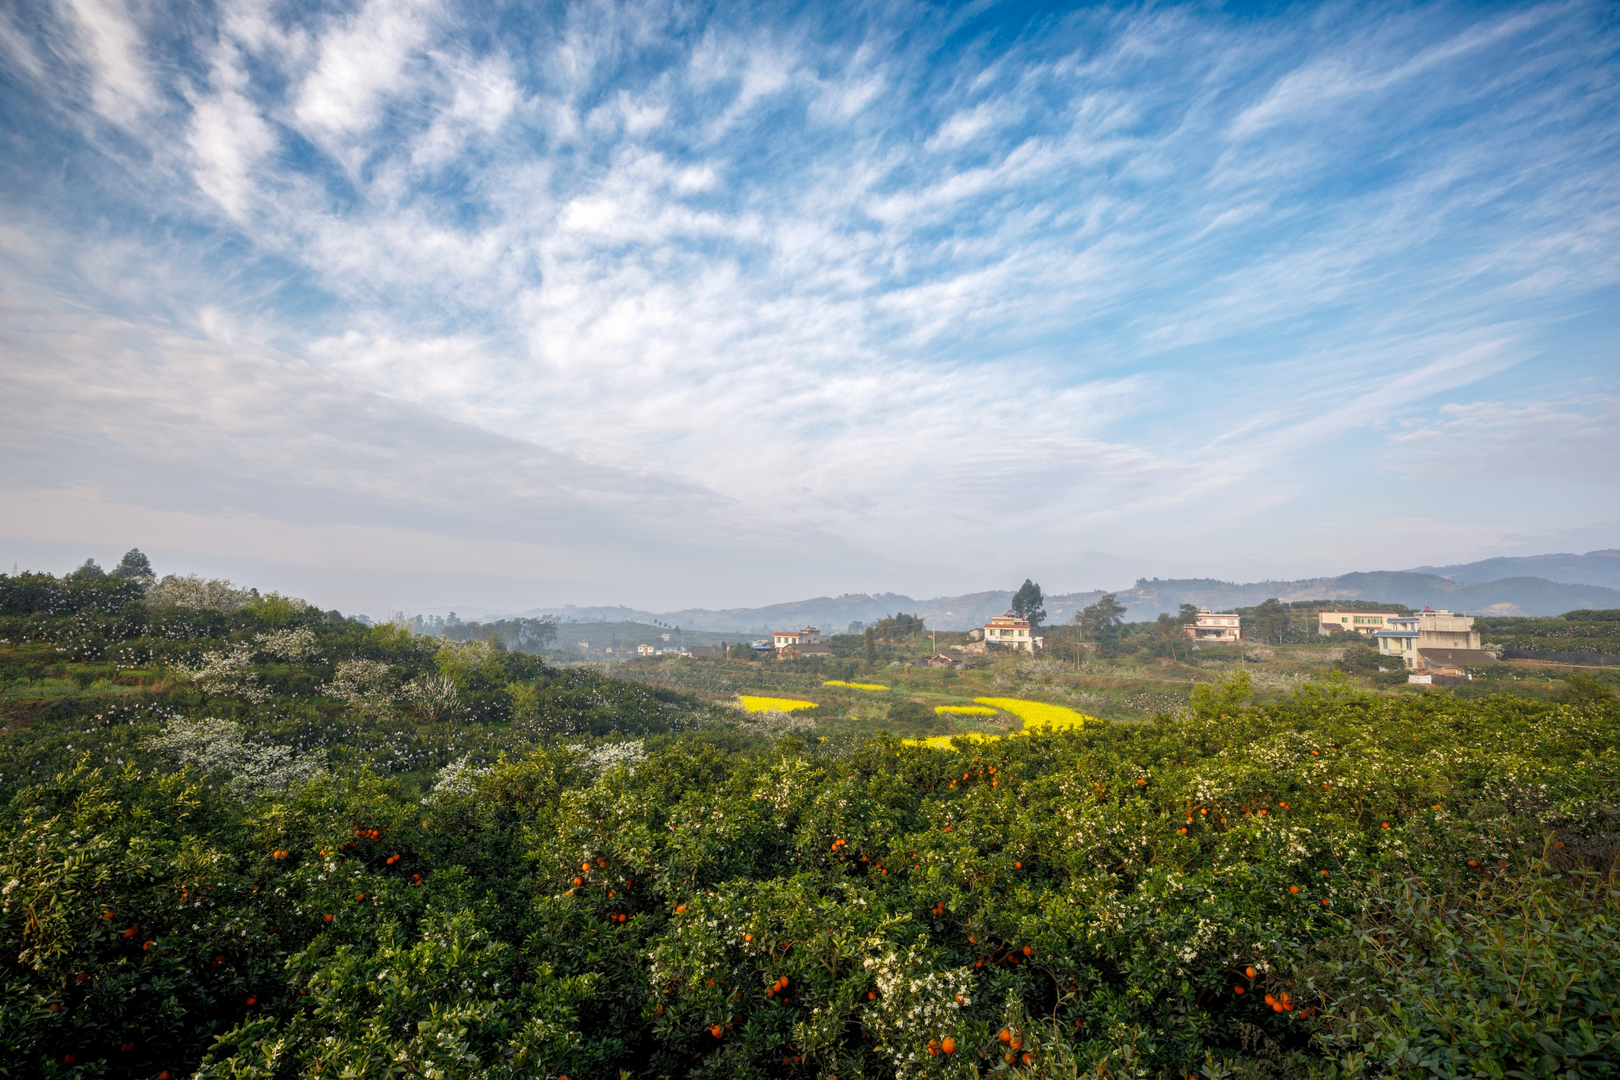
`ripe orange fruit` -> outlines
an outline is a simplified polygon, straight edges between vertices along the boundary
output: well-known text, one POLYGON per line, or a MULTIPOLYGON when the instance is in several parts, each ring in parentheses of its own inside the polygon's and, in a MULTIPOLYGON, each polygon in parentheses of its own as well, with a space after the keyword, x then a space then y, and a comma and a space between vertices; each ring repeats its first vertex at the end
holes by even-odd
POLYGON ((953 1038, 948 1036, 941 1042, 941 1048, 945 1054, 953 1054, 956 1048, 956 1044, 953 1038))
POLYGON ((1245 975, 1249 978, 1254 978, 1256 974, 1256 969, 1251 966, 1245 968, 1245 975))
POLYGON ((1007 1028, 1003 1028, 999 1034, 1000 1041, 1006 1043, 1010 1043, 1012 1038, 1012 1032, 1007 1028))
POLYGON ((710 1027, 710 1034, 717 1039, 722 1037, 723 1029, 721 1025, 715 1024, 710 1027))

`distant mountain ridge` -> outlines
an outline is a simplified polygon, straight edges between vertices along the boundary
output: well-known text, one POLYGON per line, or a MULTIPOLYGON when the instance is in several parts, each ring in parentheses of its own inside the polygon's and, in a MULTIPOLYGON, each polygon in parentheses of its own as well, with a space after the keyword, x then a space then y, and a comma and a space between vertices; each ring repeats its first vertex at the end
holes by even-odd
POLYGON ((1558 582, 1527 576, 1503 578, 1487 582, 1461 582, 1433 574, 1404 571, 1356 572, 1331 578, 1247 584, 1213 583, 1203 580, 1138 581, 1136 587, 1119 594, 1132 619, 1155 616, 1159 611, 1174 611, 1180 602, 1219 608, 1251 606, 1273 596, 1284 601, 1319 600, 1365 600, 1403 604, 1414 609, 1428 606, 1481 615, 1549 616, 1580 608, 1611 608, 1620 606, 1620 590, 1599 586, 1558 582))
POLYGON ((1493 582, 1508 578, 1535 577, 1558 583, 1594 585, 1620 589, 1620 549, 1603 549, 1580 555, 1567 553, 1517 557, 1499 557, 1470 563, 1436 567, 1420 566, 1408 572, 1438 575, 1458 582, 1477 583, 1493 582))
MULTIPOLYGON (((1139 579, 1133 587, 1114 591, 1131 621, 1148 621, 1162 612, 1175 613, 1183 603, 1222 609, 1255 605, 1273 596, 1281 600, 1368 600, 1488 615, 1549 616, 1580 608, 1620 608, 1620 589, 1520 575, 1471 583, 1424 571, 1376 571, 1302 580, 1234 583, 1210 579, 1139 579)), ((870 623, 900 610, 921 615, 930 629, 967 630, 1008 609, 1013 591, 995 590, 922 600, 892 593, 820 597, 755 608, 705 609, 653 612, 619 606, 541 608, 522 613, 531 617, 554 617, 565 623, 620 622, 658 623, 686 629, 763 636, 774 630, 814 625, 828 633, 843 632, 851 622, 870 623)), ((1048 623, 1067 622, 1077 610, 1104 596, 1104 590, 1047 595, 1048 623)))

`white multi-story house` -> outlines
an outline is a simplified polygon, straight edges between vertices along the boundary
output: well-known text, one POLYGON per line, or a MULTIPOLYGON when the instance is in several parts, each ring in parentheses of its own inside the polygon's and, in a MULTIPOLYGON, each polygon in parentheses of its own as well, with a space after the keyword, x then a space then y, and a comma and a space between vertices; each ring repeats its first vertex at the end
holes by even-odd
POLYGON ((818 628, 811 626, 807 626, 803 630, 795 631, 781 631, 773 633, 773 648, 780 649, 792 646, 811 645, 820 644, 820 634, 818 628))
POLYGON ((1388 619, 1386 629, 1374 632, 1381 655, 1401 658, 1406 669, 1416 671, 1461 672, 1463 668, 1496 663, 1496 657, 1482 650, 1480 634, 1473 629, 1474 618, 1445 611, 1425 610, 1413 616, 1394 616, 1388 619))
POLYGON ((1042 644, 1043 639, 1033 634, 1028 620, 1017 616, 1010 611, 1002 615, 995 616, 983 626, 984 641, 993 644, 1000 644, 1014 649, 1033 653, 1042 644))
POLYGON ((1241 643, 1240 617, 1235 613, 1216 613, 1205 607, 1198 612, 1193 624, 1185 627, 1185 633, 1197 643, 1241 643))
POLYGON ((1392 612, 1340 611, 1321 611, 1319 615, 1318 633, 1322 635, 1327 635, 1337 630, 1354 630, 1367 636, 1387 628, 1388 620, 1400 617, 1392 612))

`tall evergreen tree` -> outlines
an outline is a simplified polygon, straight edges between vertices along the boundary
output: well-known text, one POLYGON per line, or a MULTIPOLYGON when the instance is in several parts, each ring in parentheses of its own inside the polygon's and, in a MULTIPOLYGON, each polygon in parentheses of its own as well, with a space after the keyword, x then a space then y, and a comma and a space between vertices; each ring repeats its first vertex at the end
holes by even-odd
POLYGON ((156 578, 148 557, 137 548, 133 548, 125 553, 118 565, 112 572, 112 576, 124 579, 144 580, 156 578))
POLYGON ((1046 616, 1042 587, 1027 578, 1024 583, 1014 595, 1011 604, 1011 610, 1014 614, 1027 619, 1032 628, 1038 628, 1046 616))

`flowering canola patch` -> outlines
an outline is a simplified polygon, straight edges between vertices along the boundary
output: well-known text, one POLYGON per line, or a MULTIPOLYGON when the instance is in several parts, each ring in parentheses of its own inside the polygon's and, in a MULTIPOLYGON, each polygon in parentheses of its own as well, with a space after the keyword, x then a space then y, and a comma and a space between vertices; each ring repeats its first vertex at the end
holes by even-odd
POLYGON ((739 695, 738 699, 744 709, 749 712, 787 712, 818 707, 817 702, 803 700, 744 695, 739 695))
MULTIPOLYGON (((985 712, 1005 711, 1024 720, 1023 731, 1011 734, 1015 736, 1038 731, 1058 731, 1079 729, 1090 718, 1067 707, 1022 699, 979 697, 974 702, 986 707, 985 712)), ((986 742, 1009 736, 967 733, 955 735, 936 736, 914 740, 903 740, 905 744, 949 749, 954 739, 972 742, 986 742)), ((969 707, 957 706, 936 706, 936 712, 958 712, 969 707)))
POLYGON ((992 716, 997 714, 997 709, 982 705, 957 706, 951 705, 941 705, 933 707, 936 714, 947 715, 978 716, 992 716))
POLYGON ((1025 732, 1037 730, 1070 730, 1080 728, 1088 718, 1074 710, 1063 706, 1014 698, 999 698, 982 697, 973 699, 979 704, 994 707, 1018 717, 1024 721, 1025 732))
POLYGON ((848 682, 841 680, 826 680, 822 685, 826 686, 841 687, 873 691, 885 691, 889 689, 888 685, 881 684, 848 682))

